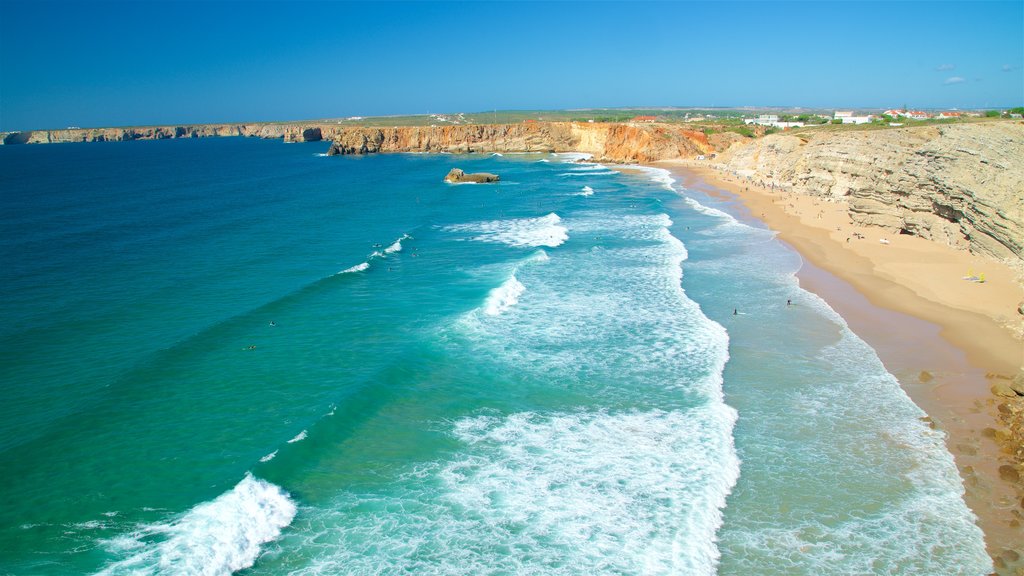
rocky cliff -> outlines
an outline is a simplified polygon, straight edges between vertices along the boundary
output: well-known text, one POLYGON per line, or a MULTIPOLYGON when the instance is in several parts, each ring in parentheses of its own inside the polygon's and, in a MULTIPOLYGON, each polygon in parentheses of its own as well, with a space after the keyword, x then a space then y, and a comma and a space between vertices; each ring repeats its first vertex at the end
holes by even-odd
POLYGON ((2 139, 3 144, 28 144, 120 141, 229 136, 238 136, 268 138, 281 138, 288 142, 318 141, 332 137, 341 127, 335 124, 281 123, 268 124, 255 123, 251 124, 219 124, 106 128, 44 130, 17 132, 5 134, 2 139))
POLYGON ((710 152, 713 148, 703 133, 668 124, 630 124, 550 122, 532 122, 512 124, 391 127, 382 128, 345 126, 335 123, 224 124, 28 131, 4 135, 3 144, 118 141, 225 136, 280 138, 287 142, 332 140, 328 154, 363 154, 379 152, 587 152, 602 160, 620 162, 647 162, 670 158, 689 157, 710 152))
POLYGON ((543 123, 376 128, 348 128, 335 132, 328 155, 362 154, 382 152, 566 152, 570 151, 591 153, 599 160, 613 162, 649 162, 657 160, 692 156, 709 152, 711 147, 703 133, 684 129, 673 125, 649 125, 553 122, 543 123))
POLYGON ((717 158, 725 169, 802 193, 848 199, 851 218, 857 223, 882 227, 894 232, 916 235, 997 258, 1020 262, 1024 257, 1024 127, 1017 122, 1003 121, 896 129, 805 133, 801 137, 777 134, 754 141, 735 143, 717 158))

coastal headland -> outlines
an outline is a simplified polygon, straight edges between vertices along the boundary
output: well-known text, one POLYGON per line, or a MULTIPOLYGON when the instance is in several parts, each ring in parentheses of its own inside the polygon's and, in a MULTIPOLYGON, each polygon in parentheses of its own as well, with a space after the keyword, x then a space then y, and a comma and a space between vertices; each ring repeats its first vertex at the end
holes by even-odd
POLYGON ((229 124, 48 130, 4 134, 3 144, 115 141, 226 136, 280 138, 287 142, 328 142, 327 155, 409 152, 491 153, 496 152, 584 152, 605 163, 660 165, 676 172, 687 186, 733 199, 801 254, 807 264, 798 276, 802 285, 823 297, 868 341, 915 401, 927 411, 935 425, 945 431, 967 489, 967 501, 977 514, 999 573, 1011 574, 1024 566, 1024 493, 1020 481, 1024 472, 1024 125, 1019 119, 879 129, 785 131, 757 138, 674 123, 536 122, 393 127, 351 126, 327 122, 229 124))

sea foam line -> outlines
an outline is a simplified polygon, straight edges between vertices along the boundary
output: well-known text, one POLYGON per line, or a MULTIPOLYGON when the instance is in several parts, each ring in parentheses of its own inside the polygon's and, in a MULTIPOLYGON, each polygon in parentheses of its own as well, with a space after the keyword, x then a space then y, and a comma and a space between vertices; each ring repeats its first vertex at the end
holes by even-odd
POLYGON ((403 249, 402 240, 412 239, 409 234, 404 234, 387 247, 382 250, 373 251, 368 257, 366 261, 341 271, 336 274, 343 274, 361 272, 369 269, 373 260, 386 257, 387 255, 399 252, 403 249))
POLYGON ((180 517, 167 523, 145 525, 130 534, 106 541, 107 548, 115 553, 137 551, 127 558, 110 564, 97 574, 105 576, 166 573, 170 574, 223 575, 251 567, 258 556, 262 545, 278 538, 282 529, 290 524, 296 513, 296 505, 280 487, 247 474, 234 488, 211 501, 199 504, 180 517))
POLYGON ((350 273, 359 272, 367 270, 370 266, 369 262, 364 262, 338 272, 338 274, 343 274, 350 273))
POLYGON ((441 227, 446 232, 466 233, 475 234, 468 239, 478 241, 493 243, 501 243, 516 247, 556 247, 568 240, 567 229, 562 223, 562 219, 554 212, 542 217, 474 222, 466 224, 458 224, 441 227))

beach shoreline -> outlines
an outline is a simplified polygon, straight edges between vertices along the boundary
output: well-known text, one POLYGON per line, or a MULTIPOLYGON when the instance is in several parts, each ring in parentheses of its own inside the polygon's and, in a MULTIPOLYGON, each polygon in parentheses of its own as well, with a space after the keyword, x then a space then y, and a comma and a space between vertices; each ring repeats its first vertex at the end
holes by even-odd
POLYGON ((993 438, 1000 425, 997 398, 988 391, 994 382, 1010 378, 1021 369, 1023 344, 1013 333, 1020 322, 1005 311, 1022 298, 1018 272, 1007 265, 915 237, 894 236, 881 229, 850 224, 844 203, 757 186, 751 181, 693 161, 662 161, 653 165, 670 170, 683 186, 737 203, 738 211, 776 231, 780 239, 800 254, 803 264, 797 276, 801 286, 822 298, 872 347, 912 400, 928 414, 929 421, 946 433, 946 443, 957 464, 966 489, 965 500, 977 516, 990 553, 1000 573, 1011 573, 1022 564, 1024 535, 1021 485, 1001 479, 999 466, 1009 463, 1004 447, 993 438), (986 274, 984 284, 963 279, 967 273, 986 274), (954 273, 957 283, 947 280, 954 273))

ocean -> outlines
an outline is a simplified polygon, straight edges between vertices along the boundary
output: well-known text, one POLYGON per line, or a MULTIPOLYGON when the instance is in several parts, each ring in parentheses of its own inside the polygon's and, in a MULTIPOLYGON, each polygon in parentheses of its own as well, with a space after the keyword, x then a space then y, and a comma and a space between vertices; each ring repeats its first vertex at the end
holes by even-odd
POLYGON ((801 258, 760 224, 741 217, 730 203, 681 187, 664 169, 597 165, 576 154, 324 156, 324 143, 215 139, 0 147, 2 264, 0 268, 0 574, 611 574, 750 575, 884 574, 981 575, 992 569, 950 453, 872 350, 818 297, 801 289, 795 278, 801 258), (500 183, 449 185, 441 180, 452 167, 498 173, 500 183))

